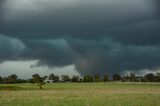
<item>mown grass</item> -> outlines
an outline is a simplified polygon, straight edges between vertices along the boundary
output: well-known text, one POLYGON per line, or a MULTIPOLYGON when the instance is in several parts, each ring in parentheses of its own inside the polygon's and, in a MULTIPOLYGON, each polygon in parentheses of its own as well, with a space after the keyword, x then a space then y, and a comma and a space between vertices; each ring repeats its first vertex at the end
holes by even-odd
POLYGON ((101 83, 68 83, 50 84, 46 84, 43 88, 43 90, 39 90, 38 86, 36 86, 36 84, 15 84, 0 85, 0 106, 159 106, 160 102, 160 84, 158 83, 113 83, 111 82, 105 83, 99 82, 101 83))

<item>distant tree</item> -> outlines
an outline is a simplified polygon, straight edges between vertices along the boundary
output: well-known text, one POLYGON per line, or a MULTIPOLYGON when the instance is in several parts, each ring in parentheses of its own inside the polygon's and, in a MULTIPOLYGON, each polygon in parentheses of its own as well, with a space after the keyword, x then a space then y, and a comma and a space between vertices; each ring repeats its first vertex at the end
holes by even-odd
POLYGON ((55 75, 54 74, 50 74, 49 77, 50 80, 54 80, 55 75))
POLYGON ((18 75, 17 77, 16 74, 13 74, 9 76, 4 78, 4 82, 7 83, 12 83, 12 84, 17 82, 18 75))
POLYGON ((97 82, 101 81, 100 76, 99 74, 95 74, 94 77, 94 81, 97 82))
POLYGON ((17 82, 15 83, 27 83, 28 81, 24 79, 17 79, 17 82))
POLYGON ((155 75, 152 73, 148 73, 150 74, 146 74, 145 77, 146 81, 153 82, 155 79, 155 75))
POLYGON ((0 75, 0 84, 4 83, 3 82, 3 79, 0 75))
POLYGON ((75 75, 73 77, 72 75, 71 82, 79 82, 79 76, 75 75))
POLYGON ((36 84, 37 82, 37 86, 38 85, 40 89, 42 89, 42 85, 46 84, 42 81, 44 81, 44 78, 42 76, 41 78, 39 74, 35 74, 31 77, 33 77, 33 80, 36 84))
POLYGON ((83 78, 80 78, 79 81, 82 82, 83 82, 83 78))
POLYGON ((130 81, 133 81, 131 82, 135 81, 136 77, 136 76, 132 71, 130 74, 130 81))
POLYGON ((26 81, 29 83, 36 83, 33 78, 29 79, 26 81))
POLYGON ((59 82, 59 76, 52 74, 50 74, 49 77, 49 79, 54 81, 55 82, 59 82))
POLYGON ((59 76, 55 75, 54 78, 54 82, 59 82, 59 76))
POLYGON ((63 81, 65 82, 70 81, 70 79, 68 75, 61 75, 63 81))
POLYGON ((9 83, 7 81, 7 77, 3 77, 3 83, 5 84, 9 83))
POLYGON ((156 74, 155 78, 156 76, 155 80, 156 82, 160 82, 160 73, 156 73, 156 74))
POLYGON ((108 74, 104 75, 103 80, 105 82, 109 81, 108 75, 106 75, 108 74))
POLYGON ((48 78, 48 76, 44 76, 44 79, 48 78))
POLYGON ((147 81, 144 75, 143 78, 142 77, 140 81, 143 82, 147 82, 147 81))
POLYGON ((124 76, 121 78, 123 82, 131 81, 130 80, 130 76, 126 75, 128 76, 124 76))
POLYGON ((84 82, 93 82, 93 77, 89 75, 85 75, 87 76, 84 76, 83 81, 84 82))
POLYGON ((121 79, 121 75, 117 73, 114 73, 113 76, 112 76, 114 81, 120 81, 121 79))
POLYGON ((156 73, 156 76, 159 77, 160 77, 160 73, 156 73))

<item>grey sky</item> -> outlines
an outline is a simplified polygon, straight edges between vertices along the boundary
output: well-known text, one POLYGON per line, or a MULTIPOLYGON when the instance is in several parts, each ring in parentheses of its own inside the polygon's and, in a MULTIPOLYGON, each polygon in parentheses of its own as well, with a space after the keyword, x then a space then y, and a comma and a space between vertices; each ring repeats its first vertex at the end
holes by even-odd
MULTIPOLYGON (((0 2, 0 25, 0 61, 2 64, 6 61, 28 61, 37 60, 36 66, 39 67, 48 66, 48 68, 62 68, 68 66, 73 66, 77 72, 82 75, 99 73, 102 75, 106 73, 111 74, 115 72, 123 73, 129 70, 134 71, 137 73, 145 69, 153 71, 159 70, 160 66, 160 28, 159 1, 155 0, 57 0, 4 0, 0 2)), ((0 74, 3 72, 0 69, 0 74)), ((37 73, 36 69, 34 72, 37 73)))

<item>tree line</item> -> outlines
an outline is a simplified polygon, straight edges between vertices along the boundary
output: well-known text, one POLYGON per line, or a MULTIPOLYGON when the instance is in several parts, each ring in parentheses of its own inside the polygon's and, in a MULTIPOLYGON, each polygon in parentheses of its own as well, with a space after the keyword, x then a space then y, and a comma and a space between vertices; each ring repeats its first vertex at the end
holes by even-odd
MULTIPOLYGON (((94 76, 90 75, 85 75, 85 76, 81 78, 81 77, 77 75, 73 75, 71 78, 67 75, 63 75, 59 76, 54 74, 50 74, 49 76, 44 76, 42 77, 38 74, 34 74, 31 79, 23 79, 17 78, 19 77, 15 74, 10 75, 6 77, 1 77, 0 75, 0 84, 7 84, 24 83, 36 83, 40 85, 43 84, 46 79, 51 80, 56 83, 61 82, 104 82, 111 81, 128 82, 160 82, 160 73, 152 74, 154 73, 149 73, 143 76, 137 76, 133 73, 131 71, 130 75, 124 76, 119 75, 121 74, 115 73, 113 74, 111 80, 107 74, 102 77, 98 74, 92 75, 94 76)), ((47 84, 47 81, 46 82, 47 84)))

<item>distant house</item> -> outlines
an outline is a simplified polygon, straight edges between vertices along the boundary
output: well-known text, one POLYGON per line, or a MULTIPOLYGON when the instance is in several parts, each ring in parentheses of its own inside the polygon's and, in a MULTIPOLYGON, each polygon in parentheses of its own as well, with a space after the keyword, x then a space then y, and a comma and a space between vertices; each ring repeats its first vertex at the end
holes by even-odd
POLYGON ((51 79, 47 78, 42 82, 49 83, 53 83, 60 82, 64 82, 62 78, 61 77, 58 81, 54 80, 49 80, 51 79))

